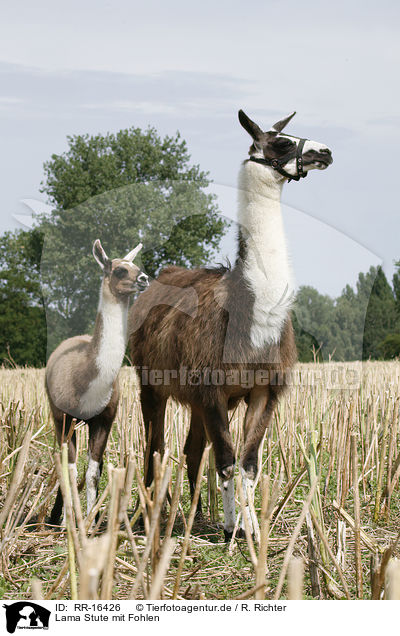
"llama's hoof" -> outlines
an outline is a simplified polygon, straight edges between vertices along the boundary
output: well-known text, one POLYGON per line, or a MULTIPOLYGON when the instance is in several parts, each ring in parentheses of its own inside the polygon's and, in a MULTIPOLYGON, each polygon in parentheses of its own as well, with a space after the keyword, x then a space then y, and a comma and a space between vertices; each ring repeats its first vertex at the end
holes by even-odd
MULTIPOLYGON (((140 515, 137 519, 132 529, 139 532, 144 532, 145 528, 144 518, 142 514, 140 514, 140 515)), ((131 518, 129 520, 131 523, 131 518)))
MULTIPOLYGON (((28 532, 35 532, 39 530, 41 525, 43 525, 38 523, 38 516, 36 515, 32 517, 31 518, 26 525, 25 528, 28 532)), ((19 521, 18 525, 22 525, 23 521, 19 521)))
POLYGON ((53 519, 50 517, 46 517, 44 522, 46 526, 55 531, 64 531, 66 530, 66 526, 62 524, 62 523, 61 519, 53 519))
POLYGON ((230 481, 234 476, 235 468, 235 463, 231 465, 227 466, 221 470, 221 474, 220 475, 222 478, 223 483, 226 482, 230 481))
MULTIPOLYGON (((52 526, 51 529, 59 530, 59 524, 55 524, 50 522, 49 518, 39 520, 39 515, 33 515, 26 524, 25 528, 27 532, 38 532, 48 528, 48 526, 52 526)), ((21 526, 24 522, 25 524, 25 519, 21 519, 17 526, 21 526)))
MULTIPOLYGON (((241 528, 238 528, 235 535, 235 538, 240 539, 245 539, 246 537, 245 530, 241 528)), ((228 531, 224 528, 224 533, 225 543, 229 543, 231 540, 233 535, 233 531, 228 531)))
POLYGON ((242 528, 238 528, 236 535, 236 537, 242 539, 246 539, 246 534, 244 529, 242 528))
POLYGON ((245 479, 253 483, 256 477, 258 468, 257 467, 257 462, 255 461, 249 461, 242 465, 240 466, 241 476, 242 474, 242 479, 245 479))

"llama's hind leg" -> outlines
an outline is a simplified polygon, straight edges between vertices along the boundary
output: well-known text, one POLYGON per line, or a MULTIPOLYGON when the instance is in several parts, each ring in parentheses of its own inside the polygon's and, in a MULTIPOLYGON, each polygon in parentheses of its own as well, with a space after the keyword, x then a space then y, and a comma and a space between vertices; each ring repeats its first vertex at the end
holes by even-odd
POLYGON ((100 415, 88 421, 89 431, 89 442, 88 465, 86 473, 86 490, 87 514, 88 516, 95 503, 97 498, 99 481, 101 476, 103 465, 103 456, 112 424, 113 418, 111 420, 100 415))
POLYGON ((145 386, 141 388, 141 404, 146 436, 145 473, 145 483, 146 487, 150 486, 153 480, 154 475, 153 466, 153 456, 156 451, 162 455, 164 451, 164 420, 166 404, 166 399, 158 394, 150 387, 145 386))
MULTIPOLYGON (((184 452, 186 458, 188 477, 190 489, 191 499, 193 499, 197 478, 200 463, 205 446, 206 440, 202 414, 192 410, 191 420, 189 432, 185 443, 184 452)), ((196 513, 198 516, 202 516, 202 512, 201 495, 199 495, 196 513)))
MULTIPOLYGON (((66 527, 66 513, 60 486, 57 492, 56 499, 49 518, 48 523, 51 525, 60 525, 61 517, 63 515, 62 526, 66 527)), ((76 463, 76 435, 74 430, 68 446, 68 461, 69 467, 72 467, 76 478, 77 474, 76 463)), ((63 440, 63 432, 64 424, 63 419, 57 419, 55 422, 57 440, 60 446, 63 440)), ((65 420, 64 440, 68 435, 72 422, 72 418, 66 415, 65 420)))

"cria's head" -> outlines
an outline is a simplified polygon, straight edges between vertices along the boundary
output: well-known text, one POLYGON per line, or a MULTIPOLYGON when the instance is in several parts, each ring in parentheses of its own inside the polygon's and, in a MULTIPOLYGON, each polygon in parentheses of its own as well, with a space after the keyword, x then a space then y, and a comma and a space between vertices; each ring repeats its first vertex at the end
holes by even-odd
POLYGON ((104 278, 107 283, 112 294, 117 298, 122 298, 128 296, 136 291, 142 291, 149 285, 148 276, 143 272, 139 268, 133 261, 142 248, 141 242, 123 258, 109 259, 98 238, 93 245, 93 254, 96 261, 101 268, 104 274, 104 278))

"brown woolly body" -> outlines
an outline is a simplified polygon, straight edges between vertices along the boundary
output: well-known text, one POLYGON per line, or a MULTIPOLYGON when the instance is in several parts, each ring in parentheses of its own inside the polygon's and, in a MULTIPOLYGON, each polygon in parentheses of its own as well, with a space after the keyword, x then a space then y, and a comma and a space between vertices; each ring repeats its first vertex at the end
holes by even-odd
POLYGON ((231 477, 235 462, 233 445, 229 434, 228 411, 243 397, 248 405, 245 422, 245 441, 241 459, 242 466, 249 475, 256 476, 258 461, 258 448, 271 418, 279 396, 286 386, 282 381, 258 385, 242 381, 231 383, 231 371, 241 372, 250 370, 275 371, 280 377, 293 366, 296 360, 296 349, 290 316, 286 321, 280 342, 256 351, 252 346, 249 337, 253 301, 252 294, 243 283, 240 260, 232 271, 223 268, 188 270, 173 266, 164 269, 157 280, 136 300, 130 312, 128 328, 130 352, 133 363, 138 369, 141 382, 141 402, 147 435, 151 431, 149 462, 146 478, 147 485, 152 481, 152 454, 164 448, 164 415, 167 397, 171 396, 191 407, 191 425, 185 448, 190 486, 193 493, 199 463, 207 437, 213 443, 217 469, 222 478, 231 477), (190 381, 188 373, 205 371, 221 373, 226 382, 205 382, 190 381))
MULTIPOLYGON (((171 396, 193 407, 200 399, 202 404, 212 403, 217 399, 227 399, 230 408, 234 405, 234 401, 248 395, 252 388, 232 383, 233 375, 229 375, 229 370, 239 370, 239 377, 245 376, 240 372, 251 370, 272 370, 281 375, 292 367, 296 360, 296 349, 291 321, 288 317, 279 343, 270 345, 262 350, 255 350, 249 339, 252 310, 251 293, 245 288, 239 270, 205 269, 188 270, 170 265, 162 271, 156 281, 163 285, 153 284, 136 300, 129 317, 129 339, 132 361, 144 378, 150 376, 150 371, 182 370, 178 377, 169 376, 169 384, 162 383, 152 387, 155 393, 165 398, 171 396), (221 377, 228 376, 228 382, 215 386, 196 381, 197 373, 206 371, 222 371, 221 377), (164 285, 176 287, 173 298, 168 292, 168 304, 165 304, 164 285), (186 296, 183 292, 188 288, 196 293, 186 296), (230 337, 226 338, 228 323, 230 337), (192 372, 192 383, 189 376, 192 372)), ((274 391, 279 393, 283 386, 275 386, 274 391)))

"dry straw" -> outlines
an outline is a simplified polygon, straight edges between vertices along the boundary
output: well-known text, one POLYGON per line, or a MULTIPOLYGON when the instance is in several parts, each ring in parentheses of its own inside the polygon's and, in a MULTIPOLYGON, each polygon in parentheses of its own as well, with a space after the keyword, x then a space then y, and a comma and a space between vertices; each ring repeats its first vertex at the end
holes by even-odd
MULTIPOLYGON (((237 509, 243 516, 247 540, 235 538, 226 547, 217 522, 222 513, 214 462, 207 448, 195 494, 208 502, 205 512, 210 520, 206 526, 195 523, 196 504, 191 506, 182 450, 189 426, 189 412, 183 407, 169 401, 166 416, 166 454, 155 459, 155 480, 151 490, 144 486, 145 437, 135 376, 131 369, 121 370, 121 402, 105 456, 106 465, 96 506, 86 520, 83 497, 67 468, 66 447, 62 449, 63 462, 57 451, 43 384, 43 371, 31 369, 0 369, 0 501, 2 585, 4 598, 112 598, 279 598, 283 596, 330 598, 397 598, 398 549, 400 454, 399 406, 400 367, 399 362, 297 365, 297 378, 279 405, 274 422, 263 441, 254 502, 249 515, 259 523, 259 534, 252 537, 245 508, 252 502, 237 481, 237 509), (43 523, 53 503, 59 480, 65 496, 67 531, 51 529, 43 523)), ((231 430, 238 455, 242 446, 244 404, 231 413, 231 430)), ((82 481, 86 466, 87 426, 77 424, 78 470, 82 481)))

